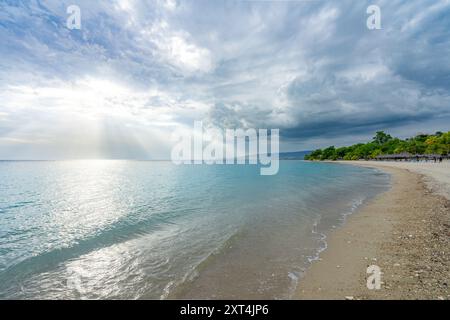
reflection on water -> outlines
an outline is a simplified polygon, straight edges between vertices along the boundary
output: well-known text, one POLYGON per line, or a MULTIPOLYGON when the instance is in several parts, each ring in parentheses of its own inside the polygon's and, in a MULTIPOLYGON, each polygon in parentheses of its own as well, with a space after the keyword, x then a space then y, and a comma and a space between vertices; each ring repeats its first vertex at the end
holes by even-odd
POLYGON ((370 169, 338 165, 283 161, 277 176, 260 176, 256 166, 175 166, 168 162, 110 161, 65 161, 61 162, 0 162, 0 298, 125 298, 129 299, 187 297, 212 298, 216 297, 265 298, 287 297, 297 278, 323 244, 321 233, 339 222, 355 201, 360 201, 385 188, 388 180, 386 176, 370 169))

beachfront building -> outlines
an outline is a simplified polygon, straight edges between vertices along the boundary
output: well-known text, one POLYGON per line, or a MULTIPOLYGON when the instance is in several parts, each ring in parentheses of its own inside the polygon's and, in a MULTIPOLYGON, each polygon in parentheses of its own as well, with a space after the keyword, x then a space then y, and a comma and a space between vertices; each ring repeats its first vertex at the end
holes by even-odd
POLYGON ((375 158, 376 161, 413 161, 417 162, 422 161, 429 162, 427 161, 436 162, 443 162, 441 161, 450 159, 450 155, 430 154, 416 154, 404 153, 400 153, 398 154, 394 154, 380 155, 376 157, 375 158))

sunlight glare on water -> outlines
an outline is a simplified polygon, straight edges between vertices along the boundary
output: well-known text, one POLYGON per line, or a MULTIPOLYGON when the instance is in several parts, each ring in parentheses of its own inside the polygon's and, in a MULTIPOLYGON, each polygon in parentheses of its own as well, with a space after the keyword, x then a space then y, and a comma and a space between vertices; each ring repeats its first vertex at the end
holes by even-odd
POLYGON ((260 176, 257 166, 176 166, 169 162, 111 161, 15 162, 4 160, 0 165, 0 292, 0 298, 80 298, 84 299, 117 298, 137 299, 141 298, 206 297, 238 297, 263 298, 286 297, 295 280, 323 245, 321 232, 340 222, 344 214, 350 212, 356 201, 362 201, 384 189, 389 181, 387 176, 371 169, 296 161, 283 161, 278 176, 260 176))

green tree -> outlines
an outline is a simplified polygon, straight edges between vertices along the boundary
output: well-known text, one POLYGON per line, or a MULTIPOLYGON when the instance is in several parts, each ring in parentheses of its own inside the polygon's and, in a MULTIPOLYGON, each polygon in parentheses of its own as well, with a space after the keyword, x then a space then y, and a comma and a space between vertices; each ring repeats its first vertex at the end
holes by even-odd
POLYGON ((334 160, 336 156, 336 151, 334 146, 331 146, 323 150, 321 157, 321 160, 334 160))
POLYGON ((392 139, 392 136, 388 134, 387 134, 383 131, 377 131, 375 137, 373 137, 373 142, 379 145, 381 145, 392 139))
POLYGON ((414 137, 404 140, 394 138, 382 131, 378 131, 373 139, 373 141, 365 144, 361 143, 346 147, 335 148, 334 146, 329 147, 322 150, 320 149, 316 150, 304 158, 311 160, 333 160, 342 159, 347 160, 372 159, 383 154, 396 154, 406 152, 413 154, 450 154, 450 131, 445 133, 439 132, 433 135, 419 134, 414 137))

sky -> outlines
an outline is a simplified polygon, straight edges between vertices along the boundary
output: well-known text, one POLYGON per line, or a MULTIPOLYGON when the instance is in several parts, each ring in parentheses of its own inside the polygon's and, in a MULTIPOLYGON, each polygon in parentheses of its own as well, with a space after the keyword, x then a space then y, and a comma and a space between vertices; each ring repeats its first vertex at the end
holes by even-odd
POLYGON ((38 1, 0 0, 0 159, 68 159, 77 158, 164 159, 170 156, 174 131, 187 132, 197 121, 222 128, 280 128, 281 151, 309 150, 330 145, 340 146, 369 140, 378 129, 403 138, 422 132, 450 131, 450 0, 422 1, 311 0, 307 1, 207 0, 184 0, 38 1), (381 29, 367 29, 367 6, 377 4, 381 11, 381 29), (67 29, 67 7, 77 5, 81 11, 81 29, 67 29))

